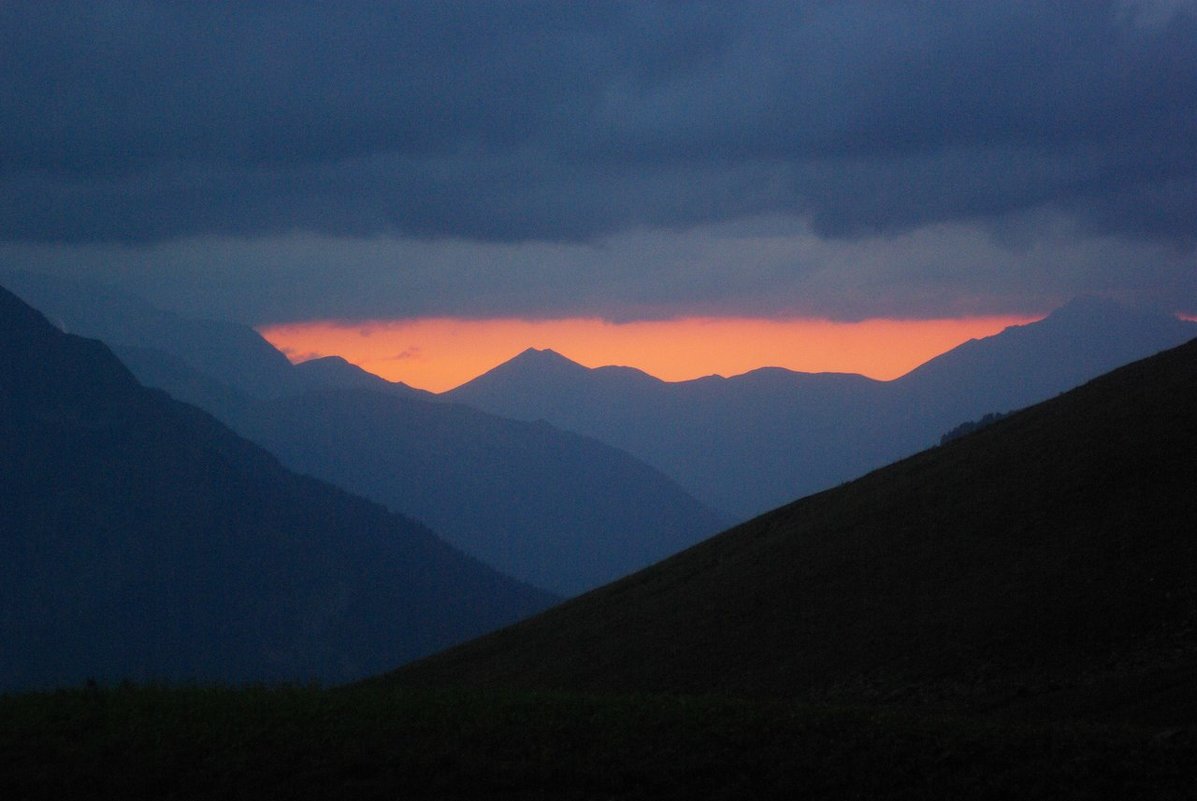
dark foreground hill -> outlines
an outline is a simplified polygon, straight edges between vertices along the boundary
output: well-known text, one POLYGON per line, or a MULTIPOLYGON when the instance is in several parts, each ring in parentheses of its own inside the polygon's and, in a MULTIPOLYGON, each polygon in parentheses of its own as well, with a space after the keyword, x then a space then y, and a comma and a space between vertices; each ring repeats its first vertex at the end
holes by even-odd
POLYGON ((1076 390, 1020 412, 975 433, 757 518, 647 570, 525 622, 398 671, 389 680, 406 685, 508 687, 600 692, 655 692, 798 698, 820 701, 908 703, 959 710, 1036 704, 1119 718, 1173 718, 1197 724, 1197 439, 1197 345, 1196 341, 1104 376, 1076 390))
POLYGON ((552 598, 506 578, 454 550, 423 527, 328 485, 284 470, 270 454, 240 438, 203 412, 140 386, 103 344, 62 333, 8 292, 0 294, 0 689, 56 685, 96 680, 350 680, 461 641, 545 607, 552 598))

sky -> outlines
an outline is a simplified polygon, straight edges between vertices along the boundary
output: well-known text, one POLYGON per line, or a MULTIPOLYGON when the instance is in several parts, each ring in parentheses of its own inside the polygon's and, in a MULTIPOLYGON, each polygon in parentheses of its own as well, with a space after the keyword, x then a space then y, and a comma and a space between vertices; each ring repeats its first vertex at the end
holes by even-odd
POLYGON ((1197 316, 1197 0, 886 2, 267 2, 13 2, 0 3, 0 266, 100 279, 179 312, 237 320, 275 332, 322 320, 338 327, 429 325, 436 319, 503 330, 588 321, 635 345, 628 331, 672 329, 682 351, 700 350, 692 320, 757 321, 775 345, 825 324, 839 327, 844 338, 894 325, 877 349, 940 329, 946 319, 993 326, 1041 316, 1077 294, 1098 294, 1197 316))

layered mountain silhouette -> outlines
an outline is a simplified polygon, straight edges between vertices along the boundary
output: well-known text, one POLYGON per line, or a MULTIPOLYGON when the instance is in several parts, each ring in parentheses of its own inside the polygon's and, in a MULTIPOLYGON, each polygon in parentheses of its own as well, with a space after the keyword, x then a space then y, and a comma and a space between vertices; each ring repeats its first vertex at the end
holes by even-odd
POLYGON ((1163 314, 1143 312, 1100 299, 1080 297, 1042 320, 963 344, 894 381, 882 382, 856 375, 800 373, 769 367, 731 378, 712 377, 668 383, 628 367, 585 368, 552 351, 530 350, 446 394, 446 398, 514 419, 543 420, 620 447, 662 471, 703 502, 742 520, 791 500, 833 486, 933 444, 953 427, 989 413, 1010 411, 1050 397, 1113 368, 1183 342, 1197 334, 1197 324, 1163 314))
POLYGON ((503 576, 445 544, 425 527, 326 484, 285 470, 269 453, 236 435, 206 413, 139 384, 102 343, 61 332, 9 292, 0 289, 0 647, 0 690, 101 681, 346 681, 426 654, 545 608, 554 598, 503 576))
POLYGON ((115 290, 101 283, 57 278, 23 271, 2 271, 0 275, 0 284, 42 313, 57 327, 73 334, 102 340, 124 361, 124 347, 131 346, 155 351, 164 364, 187 368, 203 375, 220 377, 221 382, 251 396, 271 397, 300 390, 302 386, 286 357, 248 327, 222 321, 189 318, 157 309, 139 298, 115 290))
POLYGON ((267 448, 292 469, 323 479, 425 522, 456 547, 517 578, 562 595, 577 594, 652 563, 725 528, 733 521, 708 509, 659 472, 615 447, 541 423, 511 420, 436 399, 432 394, 381 379, 335 357, 292 365, 249 327, 194 321, 154 310, 109 289, 26 274, 13 276, 16 287, 63 326, 105 340, 142 382, 207 410, 238 433, 267 448), (218 331, 215 343, 201 342, 205 331, 218 331))
POLYGON ((392 382, 370 373, 339 356, 329 356, 306 360, 295 365, 295 371, 305 386, 330 389, 364 389, 402 397, 432 399, 436 397, 433 393, 411 387, 402 382, 392 382))
POLYGON ((455 545, 509 575, 563 595, 572 595, 608 582, 665 557, 725 528, 727 522, 697 503, 657 471, 610 446, 548 425, 507 420, 463 406, 392 397, 372 391, 328 390, 272 400, 218 406, 214 409, 241 433, 268 448, 292 468, 325 479, 419 518, 455 545))
POLYGON ((914 703, 925 709, 1040 711, 1167 725, 1197 721, 1197 540, 1193 533, 1197 507, 1197 340, 1111 373, 948 443, 754 519, 642 572, 537 617, 398 671, 389 680, 405 684, 796 697, 832 703, 914 703))

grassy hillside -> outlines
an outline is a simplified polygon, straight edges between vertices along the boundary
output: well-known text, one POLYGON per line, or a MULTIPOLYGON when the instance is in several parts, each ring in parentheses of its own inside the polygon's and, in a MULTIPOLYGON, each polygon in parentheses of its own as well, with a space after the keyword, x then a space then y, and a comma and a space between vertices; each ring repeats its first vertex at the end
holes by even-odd
POLYGON ((589 692, 672 692, 798 698, 815 701, 909 703, 958 710, 1063 705, 1097 714, 1114 703, 1119 716, 1170 717, 1197 722, 1197 583, 1197 539, 1193 535, 1197 499, 1197 341, 1122 369, 976 433, 762 516, 651 568, 524 623, 401 670, 390 679, 403 684, 579 690, 589 692))

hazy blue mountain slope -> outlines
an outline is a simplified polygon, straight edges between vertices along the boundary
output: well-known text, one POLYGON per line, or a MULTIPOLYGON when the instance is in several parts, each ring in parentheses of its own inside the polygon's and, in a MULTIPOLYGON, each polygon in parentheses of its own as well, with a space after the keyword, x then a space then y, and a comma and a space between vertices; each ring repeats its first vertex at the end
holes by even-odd
POLYGON ((1078 299, 1038 322, 960 345, 894 382, 879 382, 851 375, 797 373, 773 367, 726 379, 713 377, 668 384, 627 368, 586 369, 551 351, 530 351, 447 393, 443 397, 516 419, 540 419, 618 446, 661 470, 702 501, 739 518, 747 518, 798 497, 839 484, 876 467, 934 444, 945 431, 990 412, 1012 410, 1052 396, 1114 367, 1176 345, 1197 334, 1197 324, 1093 299, 1078 299))
POLYGON ((741 520, 819 487, 852 477, 868 466, 893 457, 891 410, 884 403, 884 385, 861 376, 841 374, 804 374, 768 367, 734 378, 709 377, 685 382, 664 382, 628 368, 586 369, 551 351, 529 351, 443 396, 448 399, 521 420, 544 419, 560 427, 584 433, 628 451, 669 475, 699 499, 741 520))
POLYGON ((73 334, 102 340, 123 359, 125 348, 151 348, 162 352, 195 370, 252 396, 273 397, 303 389, 289 361, 250 327, 222 321, 193 319, 156 309, 138 298, 114 290, 102 284, 21 272, 0 272, 0 283, 31 306, 42 312, 55 325, 73 334))
POLYGON ((1039 322, 1009 328, 994 336, 970 341, 926 363, 892 383, 896 401, 914 412, 934 414, 940 419, 954 417, 957 424, 986 413, 1013 410, 1058 394, 1119 366, 1175 346, 1197 335, 1197 324, 1166 315, 1133 308, 1098 298, 1080 297, 1059 308, 1039 322))
POLYGON ((321 389, 365 389, 405 397, 417 397, 431 400, 437 397, 432 393, 411 387, 402 382, 392 382, 370 373, 338 356, 329 356, 305 361, 295 365, 295 371, 300 377, 305 386, 321 389))
POLYGON ((61 333, 11 294, 0 289, 0 643, 0 689, 76 683, 86 680, 341 681, 358 678, 513 621, 549 605, 553 597, 500 575, 447 545, 422 526, 321 482, 284 470, 273 456, 238 436, 204 412, 141 386, 102 343, 61 333))
POLYGON ((465 406, 393 397, 376 392, 343 390, 318 392, 224 408, 223 415, 240 432, 268 448, 294 469, 328 480, 424 521, 458 547, 510 575, 560 594, 575 594, 607 582, 659 560, 725 528, 729 522, 699 504, 659 472, 606 444, 547 425, 502 419, 465 406))
POLYGON ((234 374, 225 381, 221 360, 214 357, 201 370, 180 343, 189 343, 212 326, 162 313, 105 289, 115 300, 89 308, 86 287, 44 278, 26 280, 41 287, 62 322, 74 328, 77 316, 92 328, 126 338, 116 350, 140 381, 211 412, 242 435, 276 453, 288 467, 326 480, 428 523, 457 547, 516 577, 565 595, 579 593, 671 554, 725 528, 732 521, 696 501, 664 475, 611 446, 545 425, 532 425, 449 404, 431 394, 378 378, 334 356, 291 366, 250 328, 230 326, 239 335, 197 347, 202 353, 222 354, 221 345, 235 339, 245 351, 226 355, 235 366, 255 363, 263 346, 274 354, 265 364, 284 363, 280 371, 269 370, 254 393, 234 374), (126 319, 108 318, 117 309, 126 319))

